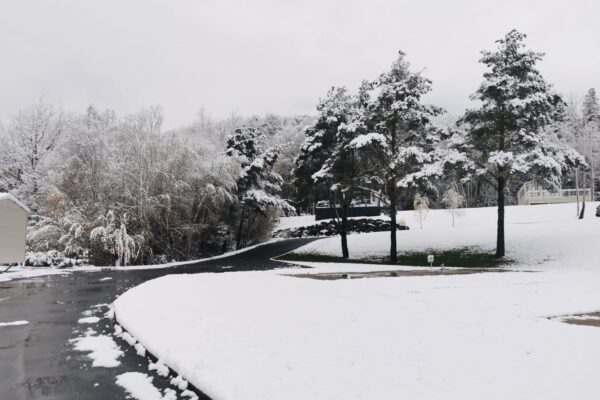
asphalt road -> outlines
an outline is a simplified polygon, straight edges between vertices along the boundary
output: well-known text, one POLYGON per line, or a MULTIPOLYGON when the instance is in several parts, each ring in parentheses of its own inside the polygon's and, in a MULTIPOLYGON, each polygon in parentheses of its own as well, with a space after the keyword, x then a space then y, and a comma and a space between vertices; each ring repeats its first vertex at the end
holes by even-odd
MULTIPOLYGON (((50 399, 71 400, 102 400, 125 399, 127 395, 124 390, 115 384, 116 375, 126 372, 138 372, 149 373, 146 360, 136 355, 132 348, 117 338, 125 354, 119 359, 121 365, 114 368, 92 367, 91 360, 82 353, 73 350, 69 340, 78 336, 85 327, 77 322, 85 310, 100 303, 110 303, 120 294, 132 287, 151 279, 170 274, 244 271, 249 270, 266 270, 290 266, 269 259, 283 254, 315 239, 292 239, 261 246, 236 255, 189 265, 161 269, 120 271, 102 270, 95 272, 80 272, 4 282, 0 282, 0 322, 25 320, 30 322, 26 325, 0 327, 0 400, 50 399)), ((94 328, 97 332, 112 333, 112 321, 105 317, 94 328)), ((151 374, 154 385, 160 389, 170 387, 164 378, 151 374)))

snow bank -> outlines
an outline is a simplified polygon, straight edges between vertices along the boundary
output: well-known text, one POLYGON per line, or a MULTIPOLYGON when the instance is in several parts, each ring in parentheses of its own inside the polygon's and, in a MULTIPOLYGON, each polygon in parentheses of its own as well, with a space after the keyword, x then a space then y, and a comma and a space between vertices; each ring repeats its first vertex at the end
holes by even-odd
POLYGON ((139 400, 176 400, 176 396, 173 390, 167 389, 166 388, 164 396, 152 383, 153 378, 145 374, 137 372, 127 372, 117 376, 116 383, 127 391, 132 398, 139 400))
POLYGON ((7 326, 16 326, 29 324, 29 322, 24 320, 18 320, 20 321, 4 322, 0 322, 0 327, 7 326))
POLYGON ((93 324, 97 323, 100 319, 99 317, 93 316, 87 316, 89 317, 84 317, 79 319, 78 322, 80 324, 93 324))

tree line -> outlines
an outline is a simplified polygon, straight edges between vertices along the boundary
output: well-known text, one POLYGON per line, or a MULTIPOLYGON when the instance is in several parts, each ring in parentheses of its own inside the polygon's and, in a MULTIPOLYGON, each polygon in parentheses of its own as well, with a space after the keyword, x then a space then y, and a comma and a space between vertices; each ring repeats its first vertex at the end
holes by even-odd
POLYGON ((33 252, 53 252, 62 257, 85 260, 97 265, 156 263, 205 257, 260 242, 269 236, 276 217, 295 210, 278 196, 282 192, 290 192, 283 179, 290 174, 292 162, 289 147, 298 146, 302 138, 302 129, 309 117, 284 118, 273 116, 243 118, 235 115, 222 120, 212 120, 203 114, 190 126, 165 132, 160 107, 153 107, 120 118, 111 110, 100 112, 91 106, 81 115, 68 114, 42 101, 16 114, 8 126, 0 132, 0 191, 9 191, 28 205, 32 211, 28 231, 28 251, 33 252))
POLYGON ((491 202, 498 207, 496 257, 505 256, 504 210, 510 185, 532 180, 557 187, 576 169, 595 171, 589 166, 598 160, 589 142, 598 142, 598 104, 592 90, 586 98, 583 120, 568 115, 568 105, 543 78, 536 65, 544 55, 526 48, 524 35, 514 29, 496 42, 497 46, 494 51, 483 51, 480 61, 486 68, 482 82, 471 97, 479 106, 468 110, 453 124, 440 125, 435 123, 444 110, 440 107, 423 102, 423 97, 432 90, 432 82, 421 73, 412 71, 403 51, 389 69, 374 80, 365 80, 355 94, 343 87, 331 89, 318 105, 318 119, 306 131, 306 138, 296 162, 294 171, 295 183, 305 198, 327 197, 339 210, 339 227, 343 257, 348 259, 347 228, 348 208, 363 197, 375 195, 385 206, 391 221, 389 258, 392 263, 397 262, 396 210, 422 194, 438 198, 439 188, 460 185, 466 193, 475 189, 476 206, 484 186, 496 194, 491 202), (586 149, 587 160, 569 145, 569 141, 587 134, 586 145, 580 145, 578 150, 586 149), (578 128, 575 134, 564 127, 575 123, 578 128))

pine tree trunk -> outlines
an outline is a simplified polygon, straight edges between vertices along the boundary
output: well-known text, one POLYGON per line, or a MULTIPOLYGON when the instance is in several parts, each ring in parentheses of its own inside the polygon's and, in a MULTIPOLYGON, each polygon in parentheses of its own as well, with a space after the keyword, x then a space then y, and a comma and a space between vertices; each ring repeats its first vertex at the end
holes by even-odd
POLYGON ((497 225, 497 239, 496 252, 495 257, 500 258, 504 257, 505 253, 505 239, 504 230, 505 208, 505 179, 501 177, 498 178, 497 197, 498 214, 497 225))
POLYGON ((477 179, 476 187, 475 198, 474 204, 472 204, 472 207, 480 207, 482 202, 480 201, 481 195, 481 180, 479 179, 477 179))
POLYGON ((580 212, 580 208, 579 191, 579 171, 580 170, 576 169, 575 174, 576 192, 577 211, 576 215, 578 216, 580 212))
POLYGON ((584 217, 586 201, 586 194, 585 190, 587 186, 587 177, 584 171, 583 178, 583 189, 582 206, 581 211, 579 214, 579 219, 583 219, 584 217))
POLYGON ((346 259, 349 258, 349 253, 347 240, 348 220, 348 207, 345 201, 342 205, 342 209, 341 224, 340 231, 342 251, 342 257, 346 259))
POLYGON ((595 171, 593 163, 594 160, 592 160, 591 164, 590 162, 591 170, 591 197, 590 201, 595 201, 595 171))
POLYGON ((245 212, 243 205, 242 207, 242 211, 239 224, 238 229, 236 240, 236 250, 242 249, 241 248, 242 240, 243 226, 245 215, 244 210, 245 212))
POLYGON ((390 261, 393 265, 397 263, 397 240, 396 233, 397 229, 396 214, 396 201, 395 182, 391 186, 389 196, 390 206, 389 204, 390 224, 390 261))

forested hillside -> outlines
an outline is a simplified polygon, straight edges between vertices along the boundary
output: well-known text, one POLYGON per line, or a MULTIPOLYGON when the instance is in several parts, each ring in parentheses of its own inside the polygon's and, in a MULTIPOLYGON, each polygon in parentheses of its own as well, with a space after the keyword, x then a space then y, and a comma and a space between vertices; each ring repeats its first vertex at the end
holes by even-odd
POLYGON ((280 193, 288 198, 292 193, 288 183, 293 158, 303 138, 303 128, 311 117, 282 117, 272 116, 245 118, 234 115, 227 119, 213 120, 201 114, 195 122, 179 129, 164 130, 161 107, 150 107, 132 115, 118 116, 112 110, 98 111, 92 105, 84 113, 70 113, 40 101, 15 115, 0 132, 0 191, 9 191, 26 203, 32 211, 28 239, 31 261, 41 263, 65 257, 86 260, 98 265, 142 263, 157 263, 208 256, 264 240, 270 233, 274 218, 281 213, 293 211, 287 204, 278 200, 280 193), (225 150, 244 139, 256 152, 251 155, 225 150), (248 193, 262 197, 250 199, 248 193), (242 183, 244 174, 251 176, 242 183), (261 163, 266 156, 270 162, 261 163))

